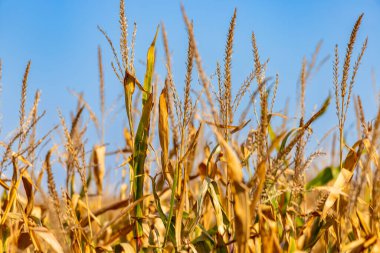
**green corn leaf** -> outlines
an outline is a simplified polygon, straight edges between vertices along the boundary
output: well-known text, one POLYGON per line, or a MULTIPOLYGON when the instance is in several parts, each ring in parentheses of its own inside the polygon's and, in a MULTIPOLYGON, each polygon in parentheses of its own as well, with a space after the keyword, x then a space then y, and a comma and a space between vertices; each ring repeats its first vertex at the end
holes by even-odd
POLYGON ((315 177, 310 181, 306 184, 306 190, 309 190, 315 187, 319 186, 323 186, 325 185, 332 180, 337 178, 337 177, 339 173, 339 169, 338 167, 334 167, 328 166, 330 167, 327 167, 318 173, 316 177, 315 177))
POLYGON ((156 30, 155 36, 148 50, 147 55, 146 71, 144 79, 144 85, 143 87, 145 91, 147 91, 142 94, 142 101, 143 105, 145 104, 151 91, 151 87, 152 77, 154 72, 155 56, 155 44, 159 29, 159 25, 156 30))
MULTIPOLYGON (((153 104, 152 95, 150 95, 145 105, 144 105, 141 117, 136 134, 134 145, 133 159, 134 173, 134 199, 137 200, 143 197, 144 175, 144 167, 146 156, 148 144, 149 131, 150 125, 150 112, 151 114, 153 104)), ((135 215, 137 219, 136 226, 137 239, 141 237, 143 233, 141 220, 138 219, 143 217, 143 203, 139 203, 135 208, 135 215)))

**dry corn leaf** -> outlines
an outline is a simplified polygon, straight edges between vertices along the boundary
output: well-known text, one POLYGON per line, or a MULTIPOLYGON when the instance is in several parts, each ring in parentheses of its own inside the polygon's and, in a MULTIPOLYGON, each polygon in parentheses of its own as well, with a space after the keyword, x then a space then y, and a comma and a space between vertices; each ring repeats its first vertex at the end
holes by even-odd
POLYGON ((379 157, 377 153, 376 147, 373 147, 370 140, 367 138, 366 138, 362 140, 362 141, 366 149, 369 154, 370 158, 374 163, 377 168, 378 168, 378 165, 379 157))
POLYGON ((366 240, 365 238, 361 238, 342 246, 342 252, 361 252, 361 251, 366 240))
POLYGON ((0 178, 0 184, 5 190, 9 190, 10 189, 8 185, 2 180, 0 178))
MULTIPOLYGON (((216 220, 217 224, 217 228, 220 235, 224 235, 226 229, 225 226, 223 216, 223 212, 219 196, 218 195, 216 189, 217 191, 216 185, 214 186, 213 182, 209 182, 209 191, 212 202, 214 207, 216 220)), ((210 181, 210 179, 206 178, 207 181, 210 181)))
POLYGON ((131 150, 133 147, 133 139, 131 134, 129 130, 125 128, 124 127, 124 132, 123 130, 125 140, 126 142, 127 148, 128 146, 131 150))
POLYGON ((45 228, 37 227, 39 228, 31 228, 31 229, 36 236, 41 240, 45 241, 51 248, 54 252, 58 253, 62 253, 64 252, 62 247, 59 243, 54 235, 45 228))
POLYGON ((17 159, 21 161, 21 162, 27 166, 32 167, 32 165, 26 158, 21 155, 14 152, 12 152, 12 156, 16 157, 17 159))
POLYGON ((22 169, 20 174, 21 174, 19 178, 18 175, 18 171, 19 169, 17 164, 17 160, 15 156, 12 156, 13 170, 13 174, 11 182, 10 190, 8 194, 8 201, 1 218, 0 224, 3 225, 5 222, 8 214, 13 206, 15 200, 16 200, 18 188, 21 181, 21 178, 25 171, 25 169, 22 169))
POLYGON ((25 209, 25 212, 28 217, 31 213, 33 209, 34 203, 34 195, 32 179, 31 178, 27 172, 26 171, 22 177, 22 179, 25 191, 27 198, 27 205, 25 209))
POLYGON ((212 128, 214 132, 223 151, 223 158, 227 165, 227 169, 228 177, 232 180, 232 185, 231 189, 234 199, 234 206, 235 220, 235 233, 239 235, 236 239, 238 247, 238 252, 246 252, 250 231, 250 203, 248 193, 249 189, 243 182, 243 175, 241 163, 238 157, 234 151, 231 147, 223 138, 219 132, 214 128, 212 128))
POLYGON ((262 245, 262 251, 265 252, 282 252, 282 250, 280 246, 277 238, 278 234, 277 224, 274 218, 273 210, 271 206, 261 204, 260 206, 259 204, 259 210, 258 214, 259 218, 260 230, 259 230, 261 238, 264 243, 262 245))
POLYGON ((30 246, 32 243, 32 241, 28 232, 21 232, 17 240, 17 245, 18 249, 22 250, 26 250, 26 248, 30 246))
POLYGON ((325 232, 329 224, 322 220, 320 216, 311 216, 307 221, 305 225, 301 235, 298 237, 297 242, 297 247, 298 249, 307 250, 314 246, 316 242, 320 239, 321 235, 325 232))
POLYGON ((343 189, 350 181, 352 177, 353 173, 343 168, 338 176, 338 177, 336 181, 333 186, 329 188, 334 190, 330 190, 330 193, 325 203, 322 213, 322 219, 325 219, 330 208, 332 208, 339 196, 343 191, 343 189))
MULTIPOLYGON (((134 92, 135 88, 135 84, 136 80, 134 76, 132 76, 126 69, 124 81, 125 103, 125 104, 127 115, 129 125, 130 129, 129 127, 130 132, 132 132, 134 131, 133 127, 133 123, 132 104, 132 96, 134 92)), ((131 146, 130 146, 131 148, 133 147, 131 146)))
POLYGON ((358 209, 356 212, 357 217, 358 217, 361 228, 363 229, 366 236, 369 236, 371 234, 371 230, 370 230, 369 226, 368 226, 364 216, 358 209))
POLYGON ((348 154, 343 164, 343 167, 340 172, 333 186, 336 191, 330 192, 330 193, 325 203, 322 213, 322 219, 325 219, 329 210, 332 208, 339 196, 339 192, 344 191, 351 180, 354 170, 359 160, 362 153, 363 147, 363 139, 354 144, 352 148, 348 154), (357 151, 354 150, 358 147, 357 151))
POLYGON ((121 243, 115 246, 115 252, 118 253, 134 253, 135 251, 135 250, 131 244, 127 243, 121 243))
POLYGON ((103 191, 103 179, 105 172, 105 157, 106 147, 102 145, 103 146, 98 146, 96 145, 93 149, 92 158, 92 162, 97 190, 97 194, 101 195, 103 191))
POLYGON ((248 196, 249 189, 243 183, 239 183, 235 182, 231 188, 234 198, 235 230, 235 234, 238 235, 237 240, 238 248, 238 252, 246 252, 247 248, 247 243, 249 239, 250 231, 250 222, 251 220, 250 215, 250 211, 249 206, 250 208, 249 194, 248 196))
POLYGON ((172 178, 170 174, 169 173, 168 167, 169 157, 169 134, 168 111, 167 102, 166 100, 167 92, 166 88, 164 88, 161 93, 159 99, 159 120, 158 125, 159 135, 159 139, 161 147, 161 162, 163 174, 167 182, 168 182, 171 187, 172 184, 172 178))
POLYGON ((223 138, 219 132, 213 128, 218 140, 219 144, 222 148, 223 150, 223 154, 222 161, 226 162, 227 164, 227 169, 228 177, 234 182, 238 182, 238 183, 242 182, 243 178, 243 173, 241 163, 238 157, 235 152, 231 147, 223 138))

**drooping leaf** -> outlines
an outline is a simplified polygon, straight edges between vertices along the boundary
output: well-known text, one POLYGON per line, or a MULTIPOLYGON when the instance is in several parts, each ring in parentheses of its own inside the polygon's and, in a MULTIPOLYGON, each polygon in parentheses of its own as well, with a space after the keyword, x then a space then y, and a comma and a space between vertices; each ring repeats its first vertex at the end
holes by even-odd
POLYGON ((351 150, 347 155, 346 159, 343 163, 343 167, 340 172, 332 188, 336 190, 331 191, 326 200, 322 213, 322 218, 324 219, 329 211, 333 206, 338 198, 341 192, 345 190, 349 184, 352 178, 353 172, 357 165, 361 156, 362 152, 364 148, 363 141, 359 139, 353 146, 351 150))
POLYGON ((105 155, 106 149, 104 145, 100 146, 96 145, 93 149, 92 156, 92 162, 94 174, 95 181, 97 189, 97 194, 101 195, 103 191, 103 179, 105 172, 105 155))
POLYGON ((298 131, 302 129, 303 128, 294 128, 292 129, 287 133, 282 141, 280 147, 280 151, 278 152, 283 152, 286 146, 286 144, 291 135, 298 131))
POLYGON ((135 88, 135 77, 133 76, 126 70, 124 80, 124 92, 125 104, 127 115, 129 125, 129 129, 132 134, 134 130, 133 122, 132 105, 132 96, 134 92, 135 88))
MULTIPOLYGON (((226 228, 224 221, 224 217, 222 207, 219 196, 218 197, 216 185, 213 184, 213 182, 210 182, 209 185, 209 191, 212 202, 214 207, 217 225, 218 231, 220 235, 224 235, 226 228)), ((205 179, 208 180, 210 179, 205 179)))
POLYGON ((171 175, 169 175, 168 167, 169 157, 169 134, 168 111, 167 102, 166 100, 167 92, 166 88, 164 88, 161 93, 159 99, 159 119, 158 123, 159 137, 161 148, 161 162, 163 174, 166 180, 168 181, 169 185, 173 184, 172 183, 172 179, 171 175))
POLYGON ((22 179, 25 191, 27 198, 27 205, 25 209, 25 212, 28 217, 31 213, 33 209, 34 203, 34 195, 32 179, 31 178, 27 172, 26 171, 22 177, 22 179))
POLYGON ((310 218, 305 225, 305 227, 300 237, 298 238, 297 243, 298 248, 303 250, 307 250, 313 247, 320 238, 323 233, 325 230, 327 225, 325 221, 320 218, 322 217, 318 216, 311 216, 310 218))
POLYGON ((248 194, 248 188, 243 182, 243 175, 242 166, 240 161, 237 155, 230 145, 225 141, 221 135, 217 130, 213 128, 215 134, 217 138, 219 144, 222 148, 223 154, 223 161, 227 163, 227 172, 228 176, 232 183, 231 187, 231 191, 234 197, 234 219, 236 232, 239 236, 236 237, 238 249, 238 253, 247 251, 247 245, 250 233, 250 202, 248 194))
POLYGON ((33 233, 41 240, 45 241, 51 248, 54 252, 58 253, 62 253, 64 252, 62 247, 59 243, 55 236, 45 228, 37 227, 39 228, 32 228, 33 233))
POLYGON ((20 177, 18 177, 18 171, 19 169, 17 163, 18 161, 16 156, 12 156, 13 170, 13 174, 11 182, 10 190, 8 194, 8 201, 4 211, 1 218, 0 225, 4 224, 11 209, 12 208, 17 196, 17 192, 20 184, 22 175, 25 171, 25 169, 22 170, 21 173, 20 177))

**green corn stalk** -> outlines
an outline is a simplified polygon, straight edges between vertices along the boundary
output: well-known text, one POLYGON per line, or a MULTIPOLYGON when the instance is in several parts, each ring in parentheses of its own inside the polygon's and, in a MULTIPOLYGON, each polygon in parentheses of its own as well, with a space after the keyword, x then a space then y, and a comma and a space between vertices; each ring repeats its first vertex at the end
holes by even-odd
MULTIPOLYGON (((150 113, 152 109, 153 104, 152 99, 152 95, 150 95, 143 108, 142 116, 141 117, 137 131, 134 144, 133 160, 134 170, 134 183, 133 185, 134 199, 137 200, 143 197, 144 173, 144 166, 145 162, 148 143, 149 132, 150 124, 150 113)), ((135 216, 137 220, 135 230, 135 237, 137 241, 138 248, 140 247, 141 239, 143 235, 142 223, 143 211, 143 203, 141 202, 135 206, 135 216)))
MULTIPOLYGON (((158 26, 155 35, 147 54, 147 66, 144 80, 143 95, 142 103, 143 107, 142 113, 136 134, 134 141, 132 165, 134 171, 133 190, 135 201, 143 197, 144 175, 144 166, 147 152, 150 124, 150 114, 152 110, 153 104, 152 87, 151 82, 154 71, 155 55, 155 43, 158 32, 158 26)), ((142 222, 143 214, 143 204, 142 202, 135 206, 136 227, 135 225, 134 234, 136 241, 137 252, 141 250, 141 241, 143 234, 142 222)), ((131 102, 131 96, 133 91, 131 89, 132 85, 126 83, 125 88, 127 114, 130 122, 131 117, 131 112, 130 103, 127 102, 131 102)), ((131 122, 130 123, 130 127, 132 127, 131 122)))

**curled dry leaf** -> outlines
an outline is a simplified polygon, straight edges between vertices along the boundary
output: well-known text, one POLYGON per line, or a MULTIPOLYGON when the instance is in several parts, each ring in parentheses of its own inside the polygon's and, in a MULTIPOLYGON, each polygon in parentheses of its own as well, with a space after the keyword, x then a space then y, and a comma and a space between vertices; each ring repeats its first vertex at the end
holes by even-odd
POLYGON ((62 253, 64 252, 62 247, 59 243, 55 236, 45 228, 37 227, 39 228, 31 228, 31 231, 32 229, 34 236, 35 234, 40 241, 42 240, 47 243, 54 252, 58 253, 62 253))
POLYGON ((364 147, 362 139, 354 144, 351 150, 348 154, 343 164, 343 167, 340 172, 332 188, 335 189, 330 191, 330 193, 327 198, 322 212, 322 219, 325 219, 329 211, 333 206, 338 198, 341 192, 347 190, 347 187, 352 178, 353 172, 357 165, 362 153, 364 147), (357 147, 357 151, 355 150, 357 147))
POLYGON ((243 179, 243 174, 241 162, 236 154, 229 144, 225 141, 219 132, 214 128, 212 128, 222 149, 223 155, 223 159, 227 164, 227 170, 228 176, 232 182, 231 192, 232 191, 234 199, 234 214, 236 234, 240 235, 235 239, 237 240, 238 252, 246 252, 250 233, 250 202, 248 194, 248 187, 244 184, 243 179))
POLYGON ((159 98, 159 119, 158 123, 159 137, 161 148, 161 163, 163 174, 169 185, 172 185, 172 178, 170 174, 169 173, 168 167, 169 157, 169 132, 168 113, 167 100, 166 102, 167 92, 166 86, 162 91, 159 98))
POLYGON ((105 172, 105 157, 106 147, 104 146, 96 146, 93 148, 92 157, 92 162, 97 190, 97 194, 101 195, 103 191, 103 179, 105 172))
POLYGON ((31 213, 33 209, 34 203, 34 195, 32 179, 31 178, 27 172, 26 171, 22 177, 22 179, 25 191, 27 198, 27 205, 25 209, 25 212, 28 217, 31 213))

